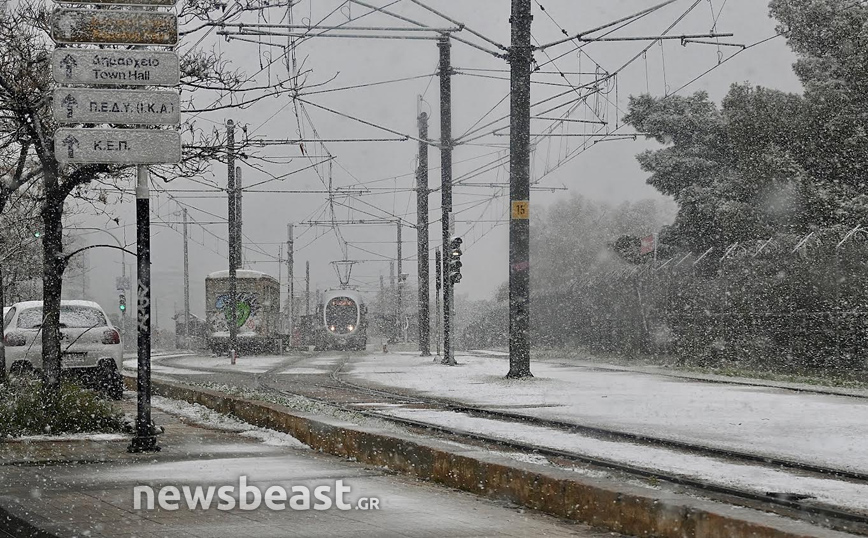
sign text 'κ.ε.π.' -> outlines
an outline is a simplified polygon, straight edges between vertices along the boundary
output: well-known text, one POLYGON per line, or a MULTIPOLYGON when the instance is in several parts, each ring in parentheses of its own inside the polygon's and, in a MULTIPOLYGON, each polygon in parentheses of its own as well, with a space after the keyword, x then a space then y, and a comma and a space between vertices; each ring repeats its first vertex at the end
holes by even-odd
POLYGON ((176 131, 150 129, 106 129, 60 128, 55 131, 55 157, 60 164, 96 164, 100 163, 111 164, 175 164, 181 160, 180 134, 176 131))

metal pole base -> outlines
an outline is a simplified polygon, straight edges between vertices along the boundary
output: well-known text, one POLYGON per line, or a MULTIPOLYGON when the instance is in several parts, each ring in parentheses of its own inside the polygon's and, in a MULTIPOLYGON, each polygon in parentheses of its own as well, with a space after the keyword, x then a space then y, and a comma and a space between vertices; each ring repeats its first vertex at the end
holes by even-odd
POLYGON ((155 435, 141 437, 139 436, 134 437, 126 450, 130 453, 135 453, 158 452, 162 449, 157 444, 157 439, 155 435))
POLYGON ((511 369, 506 376, 507 379, 528 379, 534 377, 532 373, 531 373, 529 369, 518 368, 516 369, 511 369))

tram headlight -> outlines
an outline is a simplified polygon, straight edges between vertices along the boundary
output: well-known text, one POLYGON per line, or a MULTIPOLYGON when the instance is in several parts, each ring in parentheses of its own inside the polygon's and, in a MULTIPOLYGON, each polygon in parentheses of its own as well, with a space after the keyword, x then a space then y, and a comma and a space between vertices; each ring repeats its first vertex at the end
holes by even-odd
POLYGON ((329 329, 332 333, 333 332, 336 330, 336 326, 332 325, 330 327, 329 325, 329 329))
POLYGON ((354 325, 350 324, 351 325, 347 325, 347 330, 349 331, 353 331, 355 327, 354 325))

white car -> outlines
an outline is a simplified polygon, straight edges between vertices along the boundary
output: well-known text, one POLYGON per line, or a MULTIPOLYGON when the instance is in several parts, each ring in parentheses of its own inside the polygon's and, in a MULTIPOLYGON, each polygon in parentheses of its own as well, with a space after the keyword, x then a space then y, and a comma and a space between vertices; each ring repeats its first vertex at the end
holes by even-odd
MULTIPOLYGON (((110 322, 104 310, 96 302, 76 300, 64 300, 60 307, 61 357, 61 368, 70 374, 80 375, 93 382, 110 397, 120 400, 123 390, 123 381, 120 373, 123 355, 120 333, 110 322)), ((6 369, 13 373, 42 369, 42 325, 44 317, 42 300, 14 303, 4 317, 4 324, 6 356, 6 369)))

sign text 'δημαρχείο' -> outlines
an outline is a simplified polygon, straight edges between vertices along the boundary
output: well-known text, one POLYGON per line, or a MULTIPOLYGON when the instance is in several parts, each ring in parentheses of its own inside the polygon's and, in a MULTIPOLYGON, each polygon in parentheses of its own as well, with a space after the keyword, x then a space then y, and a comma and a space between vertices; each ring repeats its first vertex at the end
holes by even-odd
POLYGON ((113 85, 138 86, 175 86, 179 84, 180 73, 179 58, 175 52, 165 51, 89 50, 85 49, 55 49, 52 54, 52 70, 54 81, 63 84, 113 85))

